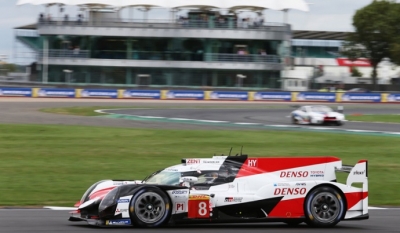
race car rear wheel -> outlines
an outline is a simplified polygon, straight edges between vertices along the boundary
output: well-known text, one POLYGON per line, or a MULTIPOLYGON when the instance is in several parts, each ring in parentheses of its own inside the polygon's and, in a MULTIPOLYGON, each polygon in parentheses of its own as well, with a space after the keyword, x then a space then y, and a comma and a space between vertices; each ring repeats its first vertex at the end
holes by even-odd
POLYGON ((130 203, 129 209, 130 215, 132 221, 135 226, 146 227, 157 227, 163 225, 167 223, 171 215, 171 202, 167 194, 160 189, 156 187, 144 187, 136 192, 133 197, 130 203))
POLYGON ((315 189, 310 192, 307 196, 305 202, 305 214, 307 221, 306 221, 308 225, 319 227, 331 227, 336 225, 344 217, 345 211, 345 203, 342 194, 335 189, 331 187, 326 186, 322 186, 315 189))

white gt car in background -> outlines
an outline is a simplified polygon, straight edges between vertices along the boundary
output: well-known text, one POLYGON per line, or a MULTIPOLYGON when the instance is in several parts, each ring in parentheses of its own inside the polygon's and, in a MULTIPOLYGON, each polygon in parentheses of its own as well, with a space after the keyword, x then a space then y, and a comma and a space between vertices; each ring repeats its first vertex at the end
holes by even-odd
POLYGON ((328 124, 343 125, 345 121, 345 115, 341 113, 333 111, 330 107, 318 105, 312 105, 310 106, 304 106, 300 107, 292 112, 289 117, 290 117, 293 124, 319 124, 317 125, 328 124))

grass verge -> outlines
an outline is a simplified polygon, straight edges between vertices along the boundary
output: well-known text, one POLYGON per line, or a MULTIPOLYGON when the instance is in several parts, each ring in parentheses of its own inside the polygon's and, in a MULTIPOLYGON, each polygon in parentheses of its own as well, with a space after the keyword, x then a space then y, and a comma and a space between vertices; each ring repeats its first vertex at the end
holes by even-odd
POLYGON ((342 158, 345 164, 354 164, 361 159, 370 159, 369 175, 370 205, 400 205, 398 194, 400 183, 400 160, 399 156, 400 146, 398 138, 320 133, 269 131, 216 131, 160 130, 73 126, 37 125, 0 125, 0 159, 0 181, 2 188, 0 195, 0 206, 56 205, 71 206, 77 201, 91 184, 102 179, 141 179, 155 170, 179 163, 182 157, 209 157, 216 153, 227 153, 232 146, 233 154, 240 151, 240 146, 244 145, 244 152, 252 156, 279 156, 330 155, 342 158))
POLYGON ((347 115, 346 118, 347 120, 352 121, 373 122, 377 122, 396 123, 400 123, 400 114, 396 115, 380 115, 376 114, 378 115, 347 115))
MULTIPOLYGON (((46 108, 40 109, 40 111, 48 113, 62 114, 67 115, 92 116, 96 116, 105 115, 100 113, 96 113, 95 110, 104 109, 124 109, 145 108, 156 109, 163 108, 161 109, 182 108, 194 108, 190 105, 185 106, 181 105, 170 106, 147 104, 149 105, 135 106, 100 106, 80 107, 76 106, 74 107, 52 108, 46 108)), ((261 106, 263 105, 258 106, 238 105, 233 106, 231 105, 225 105, 221 104, 217 106, 207 105, 196 105, 196 109, 210 109, 215 108, 219 109, 228 108, 249 109, 253 108, 262 109, 289 109, 288 111, 293 110, 289 106, 281 105, 269 105, 261 106)))

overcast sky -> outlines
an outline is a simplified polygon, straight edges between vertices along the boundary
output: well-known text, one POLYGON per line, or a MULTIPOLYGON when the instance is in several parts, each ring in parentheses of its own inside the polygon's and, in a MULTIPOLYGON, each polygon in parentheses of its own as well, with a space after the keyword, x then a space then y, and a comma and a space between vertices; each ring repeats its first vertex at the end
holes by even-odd
MULTIPOLYGON (((364 7, 374 0, 307 0, 310 4, 310 12, 289 11, 289 22, 295 30, 343 31, 352 31, 352 17, 357 9, 364 7)), ((9 57, 9 62, 13 62, 13 49, 15 46, 13 28, 19 26, 35 23, 40 12, 44 12, 45 6, 34 6, 30 5, 16 6, 17 0, 0 0, 0 55, 4 54, 9 57)), ((266 20, 270 22, 283 22, 283 13, 274 11, 266 10, 266 20)), ((148 18, 166 18, 170 16, 166 11, 154 10, 152 14, 150 11, 148 18)), ((72 17, 76 15, 76 7, 69 7, 66 12, 72 17)), ((53 7, 49 9, 53 17, 58 16, 58 7, 53 7)), ((134 14, 135 18, 144 15, 137 10, 134 14)))

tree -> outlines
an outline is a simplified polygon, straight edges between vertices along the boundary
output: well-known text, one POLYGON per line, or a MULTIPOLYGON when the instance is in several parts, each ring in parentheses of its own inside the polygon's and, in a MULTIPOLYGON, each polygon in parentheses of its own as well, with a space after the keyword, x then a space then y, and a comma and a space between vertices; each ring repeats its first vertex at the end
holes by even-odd
MULTIPOLYGON (((352 33, 347 39, 345 43, 344 55, 349 56, 349 59, 356 59, 361 57, 365 57, 369 59, 373 68, 372 77, 373 89, 376 90, 377 78, 377 68, 382 59, 387 57, 393 60, 395 53, 393 52, 400 48, 396 47, 397 41, 396 41, 400 36, 400 31, 398 28, 400 24, 400 17, 397 15, 400 9, 399 4, 391 0, 384 0, 380 1, 374 0, 372 3, 361 9, 357 10, 353 18, 353 25, 355 29, 355 33, 352 33)), ((400 55, 398 55, 400 61, 400 55)))

